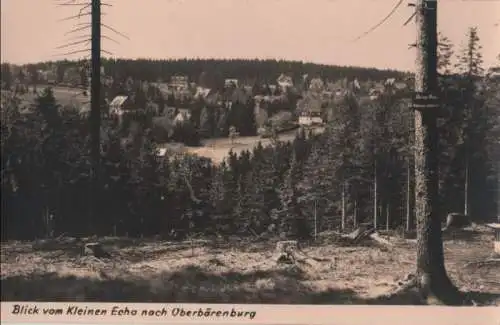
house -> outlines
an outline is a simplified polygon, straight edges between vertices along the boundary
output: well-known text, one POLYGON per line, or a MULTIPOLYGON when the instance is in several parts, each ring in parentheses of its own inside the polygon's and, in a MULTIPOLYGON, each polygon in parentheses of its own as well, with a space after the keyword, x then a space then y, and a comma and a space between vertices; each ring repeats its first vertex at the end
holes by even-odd
POLYGON ((180 124, 188 121, 191 117, 191 113, 189 109, 187 109, 181 108, 183 109, 178 109, 178 112, 174 119, 174 124, 180 124))
POLYGON ((380 95, 384 93, 385 89, 385 86, 381 84, 375 84, 369 91, 369 96, 371 100, 375 100, 379 98, 380 95))
POLYGON ((124 95, 118 95, 110 102, 109 107, 109 111, 111 115, 115 115, 119 116, 123 115, 126 111, 131 111, 129 110, 133 109, 133 104, 129 97, 124 95))
POLYGON ((210 88, 207 88, 199 86, 197 88, 196 86, 196 91, 194 97, 198 99, 201 98, 208 98, 206 97, 210 94, 211 90, 210 88))
POLYGON ((176 75, 178 76, 173 76, 171 77, 170 86, 171 87, 176 90, 184 90, 189 89, 189 81, 187 76, 181 75, 176 75))
POLYGON ((386 80, 384 84, 387 86, 392 86, 394 85, 396 80, 394 79, 396 78, 390 78, 386 79, 386 80))
POLYGON ((238 87, 238 83, 239 83, 238 79, 230 78, 226 79, 225 78, 224 85, 226 87, 238 87))
POLYGON ((286 89, 293 87, 293 80, 291 77, 284 74, 281 74, 277 79, 277 83, 282 90, 285 91, 286 91, 286 89))
POLYGON ((79 115, 83 118, 88 118, 90 115, 90 109, 91 111, 90 103, 84 103, 86 104, 82 104, 79 108, 79 115))
POLYGON ((322 125, 324 124, 324 121, 322 117, 322 112, 320 111, 309 111, 311 112, 305 111, 307 112, 302 112, 300 116, 299 117, 299 125, 303 126, 322 125))
POLYGON ((408 86, 405 82, 395 82, 393 86, 396 90, 401 91, 405 90, 409 87, 408 86))
POLYGON ((335 92, 335 97, 341 97, 346 95, 346 90, 344 89, 337 89, 335 92))
POLYGON ((169 94, 171 94, 168 83, 161 82, 157 82, 152 84, 157 87, 163 97, 164 95, 165 99, 169 94))
POLYGON ((298 118, 299 125, 303 126, 320 125, 325 123, 322 117, 322 109, 321 105, 322 101, 320 99, 307 97, 297 103, 297 110, 299 113, 299 120, 298 118))
POLYGON ((375 100, 379 98, 379 97, 382 93, 381 89, 373 88, 369 90, 369 97, 371 100, 375 100))
POLYGON ((487 75, 488 79, 493 80, 500 80, 500 67, 493 67, 488 70, 487 75))
POLYGON ((318 77, 311 79, 309 86, 309 90, 318 92, 319 91, 323 90, 324 87, 324 83, 322 79, 318 77))

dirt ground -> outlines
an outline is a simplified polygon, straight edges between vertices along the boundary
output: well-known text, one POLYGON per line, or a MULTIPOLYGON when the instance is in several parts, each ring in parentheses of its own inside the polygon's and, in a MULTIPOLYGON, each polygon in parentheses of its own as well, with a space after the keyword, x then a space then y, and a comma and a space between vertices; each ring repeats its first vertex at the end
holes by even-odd
MULTIPOLYGON (((398 282, 415 269, 415 242, 392 237, 393 248, 388 248, 369 242, 356 246, 347 246, 325 240, 320 244, 301 248, 304 255, 310 257, 311 263, 298 263, 291 265, 280 265, 276 263, 275 244, 271 242, 251 243, 246 242, 194 244, 147 240, 135 240, 119 238, 103 238, 99 240, 114 256, 110 259, 99 259, 88 256, 81 257, 79 249, 42 249, 29 242, 8 242, 1 245, 1 299, 9 301, 103 301, 126 302, 174 302, 304 304, 412 304, 411 300, 382 298, 396 288, 398 282)), ((477 227, 444 238, 446 266, 452 280, 462 291, 467 292, 483 305, 500 305, 500 264, 476 264, 493 256, 493 233, 485 228, 477 227)))

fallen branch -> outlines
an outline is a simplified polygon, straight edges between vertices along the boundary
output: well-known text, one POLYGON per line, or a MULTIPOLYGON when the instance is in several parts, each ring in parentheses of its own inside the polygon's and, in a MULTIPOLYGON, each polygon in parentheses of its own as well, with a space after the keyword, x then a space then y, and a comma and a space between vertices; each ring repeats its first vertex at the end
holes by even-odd
POLYGON ((470 262, 465 264, 465 267, 475 266, 479 267, 489 265, 493 265, 500 264, 500 258, 489 258, 487 259, 482 261, 478 261, 470 262))

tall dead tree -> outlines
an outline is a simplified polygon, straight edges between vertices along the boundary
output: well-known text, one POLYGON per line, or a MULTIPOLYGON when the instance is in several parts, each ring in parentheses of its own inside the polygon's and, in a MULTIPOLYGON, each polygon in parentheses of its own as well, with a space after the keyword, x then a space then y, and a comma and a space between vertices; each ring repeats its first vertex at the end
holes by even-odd
POLYGON ((90 157, 91 163, 90 174, 88 223, 89 231, 93 231, 96 223, 99 217, 100 181, 99 177, 101 160, 101 141, 100 137, 101 127, 101 116, 105 103, 101 80, 102 67, 101 53, 114 54, 106 50, 100 45, 103 39, 109 40, 119 44, 119 42, 102 32, 102 28, 129 40, 129 38, 112 27, 102 23, 101 16, 105 14, 102 9, 104 7, 112 7, 112 4, 106 3, 101 0, 56 0, 58 7, 70 7, 79 8, 78 14, 63 18, 61 21, 78 21, 82 18, 90 17, 91 22, 77 23, 72 30, 68 31, 65 35, 73 35, 66 44, 56 47, 60 50, 82 45, 86 47, 64 53, 57 54, 65 56, 81 53, 85 53, 84 65, 81 72, 81 79, 86 79, 88 66, 86 62, 90 51, 90 75, 91 79, 90 90, 90 102, 91 108, 89 120, 90 140, 90 157), (86 46, 90 43, 90 48, 86 46), (90 27, 90 35, 88 32, 90 27))
POLYGON ((91 220, 96 220, 98 213, 99 188, 100 154, 101 104, 101 0, 92 0, 91 7, 91 104, 90 121, 91 143, 91 162, 92 166, 91 175, 91 204, 90 215, 91 220))
POLYGON ((417 49, 415 79, 415 94, 412 105, 415 110, 415 207, 417 222, 417 283, 423 295, 431 294, 446 304, 461 304, 462 300, 458 291, 449 278, 445 267, 438 196, 438 144, 437 119, 440 106, 438 100, 437 55, 437 0, 418 0, 415 7, 416 11, 417 38, 415 44, 417 49))

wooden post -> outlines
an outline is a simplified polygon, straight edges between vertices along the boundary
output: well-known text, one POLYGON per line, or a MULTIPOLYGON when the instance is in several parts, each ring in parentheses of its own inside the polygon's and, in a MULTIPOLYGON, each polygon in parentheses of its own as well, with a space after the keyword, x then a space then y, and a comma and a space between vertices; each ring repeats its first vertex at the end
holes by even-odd
POLYGON ((416 14, 417 36, 416 45, 417 49, 415 79, 415 95, 413 99, 412 106, 415 111, 415 208, 417 220, 417 281, 422 293, 426 295, 432 293, 446 304, 462 304, 463 300, 449 278, 445 269, 438 196, 438 142, 437 117, 440 106, 436 96, 438 92, 437 63, 437 0, 418 0, 416 4, 416 14))

